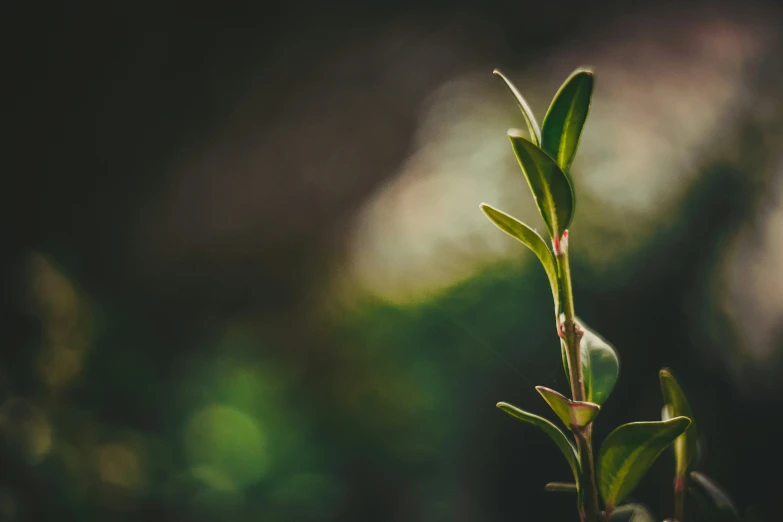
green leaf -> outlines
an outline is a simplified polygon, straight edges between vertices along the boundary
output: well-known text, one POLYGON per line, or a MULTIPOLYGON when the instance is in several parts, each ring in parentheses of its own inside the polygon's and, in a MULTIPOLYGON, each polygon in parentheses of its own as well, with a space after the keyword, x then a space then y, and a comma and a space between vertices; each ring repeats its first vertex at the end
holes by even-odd
POLYGON ((564 83, 558 91, 544 119, 541 138, 541 148, 556 161, 563 171, 567 173, 575 156, 580 137, 589 111, 594 83, 593 73, 589 70, 577 69, 564 83))
POLYGON ((532 251, 536 255, 543 266, 548 277, 554 300, 556 311, 559 304, 559 287, 557 277, 557 270, 554 258, 552 253, 544 239, 535 231, 515 218, 483 202, 480 206, 482 211, 496 226, 509 235, 520 241, 532 251))
POLYGON ((740 518, 737 510, 730 498, 716 483, 703 474, 698 472, 691 472, 690 477, 697 490, 710 501, 710 503, 716 512, 711 515, 711 520, 718 522, 724 521, 739 522, 740 518))
POLYGON ((526 101, 514 84, 498 69, 494 69, 493 74, 494 74, 502 79, 516 100, 527 123, 531 141, 538 146, 541 142, 541 132, 538 124, 531 109, 526 101))
MULTIPOLYGON (((581 354, 586 397, 588 402, 602 405, 611 393, 619 375, 619 358, 614 348, 606 341, 577 318, 576 321, 578 325, 584 332, 581 345, 581 354)), ((568 377, 568 371, 567 357, 564 344, 561 340, 561 353, 564 370, 568 377)))
POLYGON ((626 504, 617 507, 610 515, 608 521, 611 522, 656 522, 654 517, 647 508, 640 504, 626 504))
POLYGON ((499 402, 497 407, 512 416, 520 420, 538 427, 543 431, 556 443, 568 462, 574 475, 575 480, 579 480, 579 471, 580 469, 576 449, 568 439, 565 433, 552 423, 546 419, 524 411, 510 404, 503 402, 499 402))
POLYGON ((527 179, 537 205, 551 236, 560 238, 572 221, 575 202, 575 197, 569 180, 557 164, 549 156, 533 143, 520 135, 518 131, 512 129, 508 133, 513 148, 519 163, 527 179))
POLYGON ((619 427, 607 436, 601 447, 598 457, 598 487, 609 511, 631 492, 663 450, 685 431, 690 423, 690 419, 683 417, 676 417, 667 421, 641 422, 630 423, 619 427))
POLYGON ((619 358, 614 348, 604 339, 577 318, 577 323, 584 333, 582 340, 582 349, 587 401, 602 405, 611 394, 619 375, 619 358))
POLYGON ((685 432, 674 442, 674 450, 677 475, 686 475, 689 464, 694 460, 698 450, 698 436, 694 419, 689 403, 682 389, 669 369, 662 369, 659 375, 660 383, 666 411, 670 417, 683 416, 690 418, 692 422, 685 432))
POLYGON ((582 428, 586 426, 593 421, 600 411, 600 406, 591 402, 573 401, 553 390, 542 386, 537 386, 536 389, 565 425, 569 427, 582 428))

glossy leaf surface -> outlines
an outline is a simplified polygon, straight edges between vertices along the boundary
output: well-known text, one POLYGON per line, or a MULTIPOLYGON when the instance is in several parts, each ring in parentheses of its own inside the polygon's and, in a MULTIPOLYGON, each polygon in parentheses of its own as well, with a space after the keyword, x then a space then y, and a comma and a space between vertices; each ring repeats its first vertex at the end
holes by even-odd
POLYGON ((510 404, 503 402, 499 402, 497 407, 512 416, 527 423, 531 424, 539 428, 543 431, 554 441, 565 457, 569 464, 574 475, 575 480, 578 480, 579 474, 579 465, 576 450, 572 443, 568 439, 566 434, 551 422, 546 419, 522 410, 510 404))
MULTIPOLYGON (((600 405, 604 403, 611 393, 619 376, 619 358, 613 346, 577 318, 576 322, 584 333, 581 345, 581 354, 585 387, 586 401, 600 405)), ((561 341, 561 354, 566 375, 568 376, 567 358, 564 345, 561 341)))
POLYGON ((492 74, 494 74, 502 79, 516 100, 519 107, 526 121, 531 140, 535 145, 540 145, 542 137, 540 128, 529 105, 517 88, 499 69, 495 69, 492 74))
POLYGON ((545 117, 542 129, 541 148, 554 159, 564 172, 568 172, 575 156, 580 137, 589 112, 594 83, 593 72, 586 70, 578 69, 567 79, 558 91, 545 117))
POLYGON ((607 506, 615 506, 630 493, 643 477, 662 451, 687 429, 690 419, 683 417, 676 417, 666 421, 638 422, 622 425, 609 434, 603 443, 598 456, 598 488, 607 506))
POLYGON ((513 217, 483 202, 480 206, 483 213, 500 229, 521 242, 531 250, 537 257, 544 268, 549 281, 556 309, 559 302, 559 288, 557 278, 557 269, 553 255, 546 242, 536 231, 513 217))
POLYGON ((560 238, 572 221, 575 202, 574 195, 570 182, 558 165, 543 151, 533 143, 520 135, 518 131, 511 129, 508 134, 518 161, 525 175, 537 205, 549 232, 552 237, 560 238))
POLYGON ((588 401, 598 404, 603 404, 612 392, 619 375, 619 358, 613 346, 577 318, 577 323, 584 332, 582 340, 583 365, 585 372, 586 397, 588 401))
POLYGON ((695 458, 698 448, 698 436, 694 419, 689 403, 681 387, 669 369, 661 369, 659 376, 661 389, 667 414, 671 417, 682 416, 690 418, 692 422, 685 432, 674 442, 674 449, 677 475, 684 475, 687 471, 688 466, 695 458))
POLYGON ((569 427, 573 426, 581 428, 592 422, 598 414, 600 410, 600 406, 596 404, 588 402, 573 401, 558 392, 542 386, 537 386, 536 389, 564 424, 569 427))

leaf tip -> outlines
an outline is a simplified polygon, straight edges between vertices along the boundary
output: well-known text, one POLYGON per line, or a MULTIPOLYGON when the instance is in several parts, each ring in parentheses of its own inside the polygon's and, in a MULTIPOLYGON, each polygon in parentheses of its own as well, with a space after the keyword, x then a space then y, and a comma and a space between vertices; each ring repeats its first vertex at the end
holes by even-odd
POLYGON ((685 416, 679 415, 681 416, 674 417, 665 422, 677 425, 677 428, 681 430, 680 434, 681 433, 685 432, 692 422, 691 418, 685 416))
MULTIPOLYGON (((479 206, 482 213, 492 222, 496 224, 496 226, 500 226, 497 221, 499 216, 506 214, 501 211, 484 202, 482 202, 479 206)), ((503 229, 503 227, 500 228, 503 229)))
POLYGON ((525 132, 520 129, 516 128, 511 128, 507 130, 507 135, 512 141, 516 139, 526 139, 525 136, 525 132))
POLYGON ((574 70, 574 71, 571 76, 581 75, 590 76, 591 78, 594 77, 594 72, 591 66, 581 66, 574 70))

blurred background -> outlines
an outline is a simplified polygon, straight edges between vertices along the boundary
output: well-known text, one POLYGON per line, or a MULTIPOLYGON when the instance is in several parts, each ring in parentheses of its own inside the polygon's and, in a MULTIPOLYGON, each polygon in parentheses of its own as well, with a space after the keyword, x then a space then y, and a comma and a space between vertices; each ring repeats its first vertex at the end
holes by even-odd
MULTIPOLYGON (((570 480, 569 469, 547 436, 495 409, 500 399, 539 414, 549 414, 533 385, 566 390, 546 277, 529 252, 494 228, 477 208, 488 202, 544 229, 504 133, 525 123, 494 69, 498 67, 515 81, 541 119, 558 86, 576 66, 591 66, 597 75, 592 109, 573 171, 579 204, 570 237, 577 313, 620 351, 622 374, 595 427, 598 440, 620 423, 660 418, 659 368, 670 366, 688 391, 704 443, 698 468, 730 492, 740 512, 779 521, 783 428, 783 242, 783 10, 768 2, 394 2, 336 5, 307 0, 273 3, 81 2, 5 5, 5 139, 0 319, 0 521, 71 520, 382 522, 577 520, 574 497, 543 492, 545 482, 570 480)), ((672 514, 670 454, 665 454, 634 493, 660 520, 672 514)))

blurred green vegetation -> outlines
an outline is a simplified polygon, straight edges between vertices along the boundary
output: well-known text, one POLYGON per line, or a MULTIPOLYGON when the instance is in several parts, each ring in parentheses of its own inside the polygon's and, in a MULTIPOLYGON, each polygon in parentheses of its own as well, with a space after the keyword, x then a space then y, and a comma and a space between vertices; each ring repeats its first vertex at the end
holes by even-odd
MULTIPOLYGON (((490 73, 496 65, 518 75, 532 104, 551 97, 549 80, 591 58, 600 59, 595 106, 586 130, 587 163, 573 167, 581 207, 571 235, 577 315, 619 349, 623 372, 595 427, 598 441, 619 423, 660 417, 659 368, 672 367, 685 388, 705 442, 700 468, 762 520, 775 521, 780 478, 769 477, 769 463, 783 460, 778 412, 783 407, 779 255, 781 128, 780 8, 761 1, 739 6, 571 2, 569 10, 547 3, 364 4, 343 10, 305 4, 254 5, 245 11, 217 5, 183 11, 171 4, 17 7, 18 52, 11 67, 13 145, 7 199, 0 277, 0 522, 71 520, 382 522, 574 520, 572 499, 542 492, 545 482, 569 480, 570 470, 545 435, 509 419, 493 406, 502 399, 544 416, 549 410, 532 385, 566 391, 547 278, 527 251, 494 229, 477 208, 485 200, 526 218, 516 201, 529 198, 503 133, 515 108, 490 73)), ((634 493, 659 517, 671 512, 671 459, 660 459, 634 493)))
MULTIPOLYGON (((7 475, 18 478, 3 497, 21 520, 33 516, 89 519, 138 517, 140 505, 186 513, 198 518, 331 520, 357 502, 357 491, 409 478, 408 508, 418 517, 453 518, 459 509, 453 495, 467 495, 467 470, 458 455, 470 450, 470 440, 482 431, 480 421, 494 405, 486 395, 486 379, 505 374, 525 401, 535 396, 528 377, 548 374, 547 382, 563 382, 556 340, 545 339, 552 311, 533 305, 537 294, 548 292, 546 279, 521 277, 519 263, 501 263, 434 300, 409 308, 370 298, 328 320, 330 352, 314 368, 298 368, 253 321, 236 321, 218 329, 194 326, 188 337, 197 340, 190 356, 173 360, 161 338, 134 321, 105 312, 99 320, 90 311, 113 309, 87 297, 56 263, 37 253, 31 260, 30 275, 42 336, 11 372, 1 421, 7 475), (52 366, 51 358, 79 362, 52 366), (43 493, 51 500, 44 504, 32 500, 43 493), (40 356, 60 349, 71 355, 40 356), (50 331, 67 329, 56 337, 50 331), (67 343, 79 339, 77 348, 67 343)), ((538 434, 516 434, 534 440, 538 434)), ((479 454, 464 457, 473 462, 479 454)))

